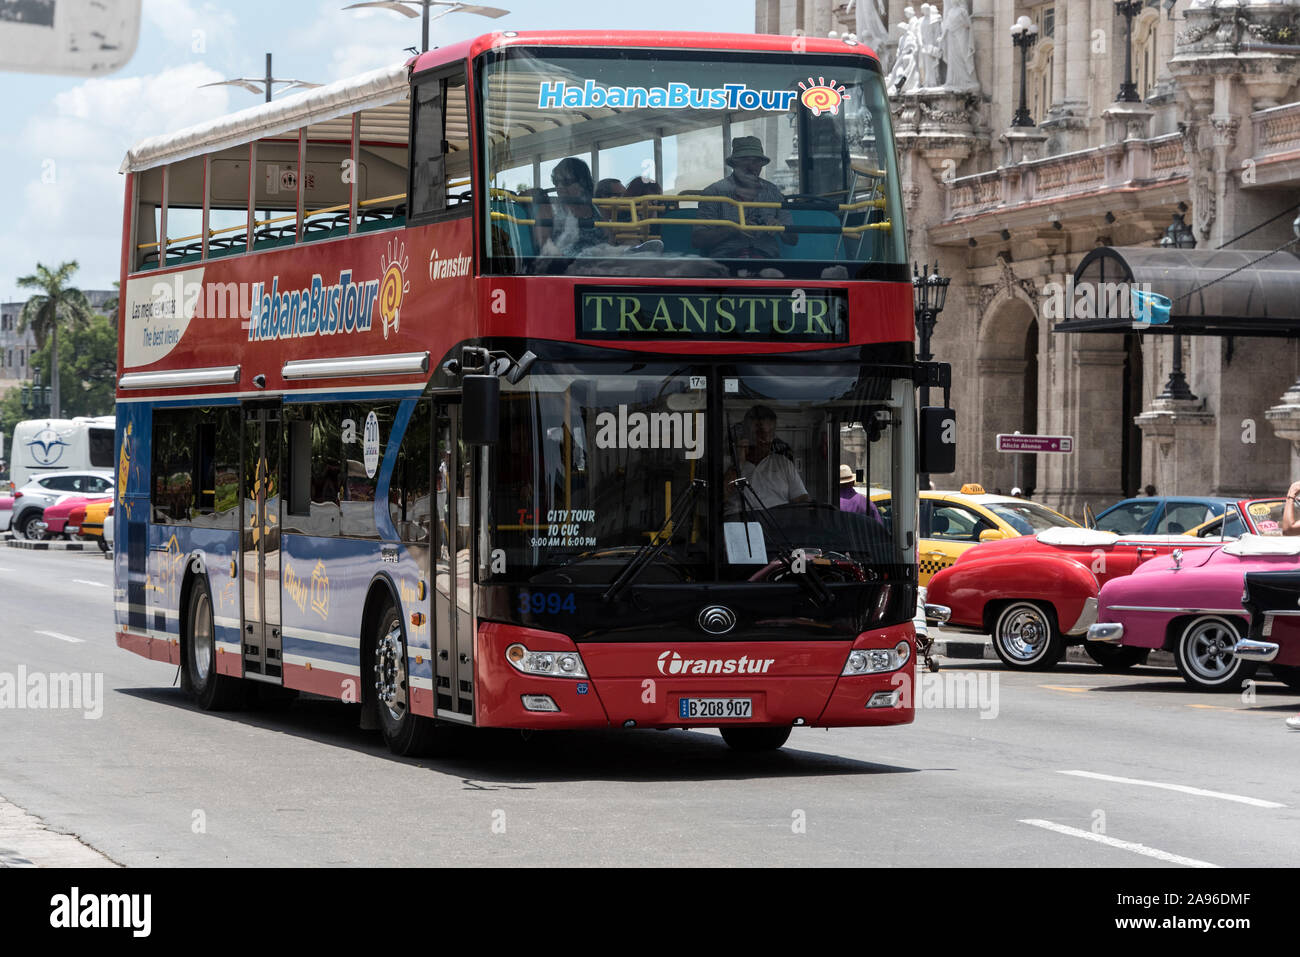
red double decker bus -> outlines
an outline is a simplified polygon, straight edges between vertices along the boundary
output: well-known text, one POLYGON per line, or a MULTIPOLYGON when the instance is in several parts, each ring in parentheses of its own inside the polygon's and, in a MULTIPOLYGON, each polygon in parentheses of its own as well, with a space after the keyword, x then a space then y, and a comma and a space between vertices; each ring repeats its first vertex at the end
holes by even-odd
POLYGON ((398 754, 429 749, 447 724, 529 729, 717 727, 734 748, 779 748, 794 726, 889 725, 913 720, 906 686, 914 672, 916 386, 939 381, 938 368, 914 361, 912 293, 887 100, 877 59, 850 41, 659 33, 499 33, 427 53, 398 65, 141 143, 127 155, 117 445, 116 615, 119 646, 182 667, 183 683, 205 709, 237 706, 259 684, 353 701, 398 754), (882 510, 869 505, 855 486, 892 492, 882 510))

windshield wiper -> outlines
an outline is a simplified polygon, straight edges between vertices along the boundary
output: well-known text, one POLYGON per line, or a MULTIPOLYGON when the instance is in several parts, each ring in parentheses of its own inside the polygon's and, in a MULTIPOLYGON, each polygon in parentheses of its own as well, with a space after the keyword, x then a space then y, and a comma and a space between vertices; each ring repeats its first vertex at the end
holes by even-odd
POLYGON ((745 521, 747 509, 746 492, 752 497, 767 528, 767 532, 777 544, 777 559, 787 571, 807 587, 817 605, 824 605, 832 602, 832 597, 824 582, 814 571, 810 562, 803 558, 804 572, 796 571, 793 545, 780 529, 779 523, 771 516, 769 511, 744 477, 738 477, 730 483, 738 489, 741 499, 741 522, 745 521))
POLYGON ((649 564, 654 561, 671 540, 671 536, 664 534, 670 529, 675 529, 690 517, 701 490, 708 486, 704 479, 694 479, 684 495, 680 498, 658 533, 649 541, 639 547, 622 571, 602 596, 602 601, 608 602, 619 596, 649 564))

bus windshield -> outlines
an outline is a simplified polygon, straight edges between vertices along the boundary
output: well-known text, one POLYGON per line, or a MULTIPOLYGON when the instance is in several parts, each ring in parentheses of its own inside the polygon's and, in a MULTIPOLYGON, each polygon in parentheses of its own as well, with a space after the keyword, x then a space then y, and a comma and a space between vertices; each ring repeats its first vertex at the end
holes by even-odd
POLYGON ((757 366, 654 363, 540 363, 517 386, 502 385, 502 439, 490 455, 491 509, 483 514, 490 551, 501 548, 505 560, 490 572, 493 582, 611 584, 643 545, 665 544, 638 580, 646 584, 777 580, 789 571, 785 566, 795 548, 830 582, 875 580, 879 566, 904 564, 905 528, 891 527, 844 478, 843 466, 881 489, 901 486, 910 384, 851 367, 757 366))
POLYGON ((489 271, 510 274, 868 279, 893 278, 906 259, 888 103, 879 71, 864 56, 799 57, 711 52, 703 63, 697 51, 609 51, 511 48, 489 56, 479 69, 490 229, 484 230, 489 271))

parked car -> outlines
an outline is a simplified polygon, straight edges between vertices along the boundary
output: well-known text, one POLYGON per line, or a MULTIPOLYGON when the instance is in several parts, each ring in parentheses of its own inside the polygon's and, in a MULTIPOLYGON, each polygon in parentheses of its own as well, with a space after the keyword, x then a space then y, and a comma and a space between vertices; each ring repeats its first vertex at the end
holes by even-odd
POLYGON ((75 495, 66 495, 54 504, 49 506, 44 510, 43 521, 45 526, 44 531, 45 537, 50 538, 70 534, 67 529, 69 517, 75 508, 93 501, 108 501, 109 499, 97 496, 75 495))
POLYGON ((1123 535, 1136 534, 1182 534, 1222 514, 1236 500, 1223 497, 1165 497, 1154 496, 1126 499, 1106 509, 1097 516, 1094 523, 1096 529, 1123 535))
POLYGON ((114 489, 114 475, 110 472, 62 472, 41 475, 14 492, 13 527, 16 533, 25 538, 40 539, 45 537, 44 510, 68 494, 97 495, 111 494, 114 489))
POLYGON ((1250 571, 1244 577, 1243 607, 1251 615, 1248 636, 1236 643, 1234 655, 1249 662, 1266 662, 1274 675, 1285 682, 1292 690, 1300 691, 1300 570, 1281 571, 1250 571))
POLYGON ((104 521, 114 501, 110 498, 87 502, 75 507, 69 516, 68 523, 68 531, 83 538, 97 541, 102 551, 107 551, 108 547, 103 537, 104 521))
POLYGON ((1106 643, 1116 650, 1112 665, 1123 668, 1144 659, 1152 648, 1172 651, 1179 673, 1190 686, 1201 691, 1239 690, 1242 681, 1253 676, 1258 664, 1233 656, 1234 645, 1247 634, 1249 615, 1241 603, 1244 575, 1254 571, 1300 570, 1300 538, 1248 534, 1212 549, 1176 550, 1169 556, 1148 561, 1126 577, 1107 582, 1100 591, 1098 621, 1088 630, 1089 641, 1106 643))
MULTIPOLYGON (((988 494, 978 484, 966 484, 958 491, 920 491, 919 496, 918 537, 920 545, 918 552, 919 585, 926 586, 935 573, 952 565, 960 555, 981 542, 1002 540, 1057 527, 1078 527, 1077 523, 1045 506, 1016 497, 988 494)), ((891 520, 889 491, 876 491, 870 496, 887 523, 891 520)))
POLYGON ((0 495, 0 532, 7 532, 11 526, 13 503, 13 495, 0 495))
MULTIPOLYGON (((1221 542, 1178 535, 1122 535, 1075 527, 1050 529, 1036 535, 980 544, 968 550, 950 567, 939 572, 929 581, 927 602, 950 608, 949 627, 991 633, 994 650, 1007 667, 1019 670, 1047 669, 1059 661, 1068 645, 1086 641, 1089 627, 1096 622, 1098 595, 1104 582, 1131 574, 1142 563, 1182 548, 1186 554, 1198 548, 1213 549, 1221 542)), ((1104 666, 1116 658, 1116 649, 1108 643, 1086 642, 1089 655, 1104 666)))

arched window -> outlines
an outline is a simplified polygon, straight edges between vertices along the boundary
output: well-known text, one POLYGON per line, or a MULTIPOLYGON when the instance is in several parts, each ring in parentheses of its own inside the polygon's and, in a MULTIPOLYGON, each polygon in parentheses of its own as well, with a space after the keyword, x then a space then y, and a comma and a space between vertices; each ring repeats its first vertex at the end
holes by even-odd
POLYGON ((1158 78, 1159 71, 1158 40, 1159 13, 1148 8, 1133 21, 1133 50, 1132 55, 1133 79, 1139 95, 1144 100, 1153 92, 1158 78))

